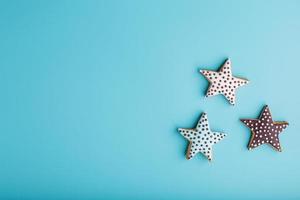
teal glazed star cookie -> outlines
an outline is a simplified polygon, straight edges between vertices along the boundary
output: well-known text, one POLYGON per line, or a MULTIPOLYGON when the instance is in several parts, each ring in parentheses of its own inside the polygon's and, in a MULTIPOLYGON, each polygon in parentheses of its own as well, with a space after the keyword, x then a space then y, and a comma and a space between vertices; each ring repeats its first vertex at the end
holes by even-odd
POLYGON ((241 120, 246 126, 250 128, 252 134, 248 147, 249 150, 257 147, 263 144, 267 144, 271 145, 274 149, 280 152, 282 151, 281 146, 279 140, 279 134, 289 125, 288 122, 282 121, 281 122, 277 121, 273 121, 269 107, 266 105, 263 109, 260 115, 259 119, 241 119, 241 120))
POLYGON ((200 152, 207 157, 210 162, 212 159, 212 146, 221 140, 227 135, 219 132, 215 132, 211 131, 209 125, 206 113, 202 113, 202 114, 198 122, 196 127, 192 129, 180 128, 178 130, 182 136, 186 138, 189 142, 188 148, 186 153, 186 157, 188 160, 193 158, 196 154, 200 152))
POLYGON ((220 69, 218 70, 220 71, 200 70, 200 71, 210 83, 210 85, 207 91, 206 96, 207 97, 214 96, 220 94, 221 94, 228 100, 231 105, 234 105, 236 100, 236 93, 235 95, 237 88, 238 88, 250 82, 246 79, 236 77, 232 76, 231 63, 230 59, 227 59, 220 69))

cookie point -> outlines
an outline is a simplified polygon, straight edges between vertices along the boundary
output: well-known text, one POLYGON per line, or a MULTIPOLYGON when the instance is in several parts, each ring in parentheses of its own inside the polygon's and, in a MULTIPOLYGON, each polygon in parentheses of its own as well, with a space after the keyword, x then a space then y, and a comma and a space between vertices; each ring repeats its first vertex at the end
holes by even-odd
POLYGON ((246 125, 247 119, 240 119, 240 121, 246 125))
POLYGON ((186 159, 189 160, 192 158, 190 156, 186 156, 186 159))

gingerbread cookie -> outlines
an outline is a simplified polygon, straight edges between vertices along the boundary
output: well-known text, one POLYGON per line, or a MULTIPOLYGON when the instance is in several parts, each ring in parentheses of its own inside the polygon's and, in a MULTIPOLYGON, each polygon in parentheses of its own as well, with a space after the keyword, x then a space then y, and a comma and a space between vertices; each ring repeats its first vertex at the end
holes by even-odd
POLYGON ((282 151, 279 140, 279 134, 289 125, 288 122, 282 121, 281 122, 277 121, 277 122, 273 121, 270 111, 268 106, 266 105, 260 115, 259 119, 241 119, 242 122, 251 129, 252 136, 248 145, 249 150, 259 146, 265 143, 270 145, 276 150, 280 152, 282 151))
POLYGON ((212 159, 212 146, 221 140, 227 135, 223 133, 215 132, 211 131, 209 125, 206 113, 203 113, 200 118, 197 124, 196 128, 191 129, 179 128, 178 131, 190 142, 186 153, 186 157, 188 160, 192 158, 199 152, 200 152, 207 157, 210 162, 212 159))
POLYGON ((224 95, 224 97, 228 100, 230 104, 234 105, 235 103, 235 93, 237 88, 246 84, 250 82, 246 79, 235 77, 232 75, 231 66, 231 62, 228 58, 220 69, 218 70, 220 71, 200 70, 200 71, 210 83, 210 85, 207 91, 206 96, 206 97, 213 96, 220 94, 224 95))

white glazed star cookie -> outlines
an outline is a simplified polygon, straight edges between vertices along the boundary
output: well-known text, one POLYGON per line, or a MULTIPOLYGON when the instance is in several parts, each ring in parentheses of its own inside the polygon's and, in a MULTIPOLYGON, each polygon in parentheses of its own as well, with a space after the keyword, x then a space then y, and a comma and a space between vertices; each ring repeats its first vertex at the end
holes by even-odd
POLYGON ((198 152, 200 152, 205 155, 208 159, 210 162, 212 159, 212 146, 221 140, 227 135, 223 133, 215 132, 211 131, 209 125, 206 113, 203 113, 200 118, 196 127, 197 128, 191 129, 179 128, 178 130, 186 139, 190 141, 186 154, 186 158, 189 159, 193 158, 198 152))
POLYGON ((210 85, 207 91, 206 96, 206 97, 213 96, 220 94, 224 95, 227 100, 228 100, 230 104, 234 105, 235 103, 235 96, 236 98, 235 92, 237 88, 246 84, 250 82, 246 79, 239 78, 232 75, 231 66, 231 62, 228 58, 220 69, 218 70, 220 71, 200 70, 200 71, 210 83, 210 85))

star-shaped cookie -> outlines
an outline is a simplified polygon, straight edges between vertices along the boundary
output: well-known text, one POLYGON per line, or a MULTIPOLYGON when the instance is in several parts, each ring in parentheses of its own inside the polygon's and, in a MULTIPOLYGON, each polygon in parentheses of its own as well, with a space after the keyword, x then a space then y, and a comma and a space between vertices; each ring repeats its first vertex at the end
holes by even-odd
POLYGON ((231 67, 231 63, 230 59, 227 59, 220 69, 218 70, 220 71, 200 70, 200 71, 210 83, 210 85, 207 91, 206 96, 206 97, 213 96, 220 94, 224 95, 227 100, 228 100, 230 104, 234 105, 235 103, 235 92, 237 88, 244 85, 250 82, 246 79, 235 77, 232 74, 231 67))
POLYGON ((269 107, 266 105, 260 115, 259 119, 241 119, 241 120, 244 124, 250 128, 252 134, 248 147, 249 150, 261 145, 265 143, 270 145, 275 149, 280 152, 282 151, 279 140, 279 134, 289 125, 288 122, 282 121, 281 122, 277 121, 277 122, 273 121, 270 111, 269 107))
POLYGON ((191 129, 179 128, 178 131, 190 142, 186 153, 186 158, 189 159, 193 158, 198 152, 200 152, 205 155, 208 159, 210 162, 212 159, 212 146, 221 140, 227 135, 223 133, 215 132, 211 131, 209 125, 206 113, 202 113, 202 114, 197 124, 196 128, 191 129))

